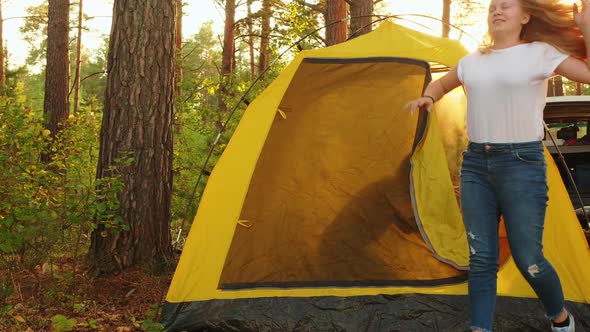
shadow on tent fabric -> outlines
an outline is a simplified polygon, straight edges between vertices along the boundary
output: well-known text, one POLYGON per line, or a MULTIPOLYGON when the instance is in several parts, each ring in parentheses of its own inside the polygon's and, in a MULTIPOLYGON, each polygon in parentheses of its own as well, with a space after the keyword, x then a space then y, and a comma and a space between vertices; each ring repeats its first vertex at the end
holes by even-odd
POLYGON ((463 281, 466 273, 436 259, 422 238, 413 213, 409 188, 409 174, 410 170, 409 157, 406 157, 394 174, 368 185, 357 193, 353 194, 351 199, 326 228, 321 236, 319 251, 318 275, 323 279, 332 280, 334 285, 417 285, 436 284, 454 277, 456 282, 463 281))

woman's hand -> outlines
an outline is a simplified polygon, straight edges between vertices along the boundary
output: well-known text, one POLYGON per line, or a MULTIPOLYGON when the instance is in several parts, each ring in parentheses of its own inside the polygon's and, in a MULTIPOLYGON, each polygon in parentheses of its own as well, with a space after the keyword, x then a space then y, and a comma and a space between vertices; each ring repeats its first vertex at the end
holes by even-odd
POLYGON ((428 112, 431 112, 432 109, 434 104, 434 100, 433 98, 428 96, 428 97, 424 96, 426 97, 421 97, 410 102, 406 104, 404 108, 406 109, 410 108, 411 115, 412 114, 413 114, 420 108, 425 107, 428 112))
POLYGON ((585 35, 590 34, 590 5, 589 0, 582 0, 582 8, 580 12, 576 3, 575 2, 573 6, 574 18, 575 22, 584 34, 585 35))

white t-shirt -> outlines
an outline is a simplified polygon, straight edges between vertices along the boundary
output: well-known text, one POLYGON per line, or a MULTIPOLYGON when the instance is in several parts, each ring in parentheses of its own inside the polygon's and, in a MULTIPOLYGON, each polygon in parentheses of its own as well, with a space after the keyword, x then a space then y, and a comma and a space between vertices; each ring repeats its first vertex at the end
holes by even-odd
POLYGON ((492 50, 487 55, 477 51, 466 56, 460 60, 457 68, 459 80, 463 83, 466 91, 468 104, 467 119, 467 133, 470 141, 480 143, 514 143, 538 141, 544 138, 543 111, 546 102, 547 86, 547 79, 553 75, 557 66, 568 57, 549 44, 542 42, 530 42, 503 49, 492 50))

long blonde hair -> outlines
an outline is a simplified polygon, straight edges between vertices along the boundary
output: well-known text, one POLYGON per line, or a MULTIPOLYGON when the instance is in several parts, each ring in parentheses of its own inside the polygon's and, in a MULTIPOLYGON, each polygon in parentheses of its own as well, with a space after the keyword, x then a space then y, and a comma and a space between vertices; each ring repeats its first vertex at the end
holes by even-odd
MULTIPOLYGON (((524 11, 531 15, 528 23, 523 26, 520 37, 523 42, 541 41, 550 44, 566 54, 579 58, 586 59, 586 49, 583 34, 576 24, 573 17, 573 6, 562 3, 557 0, 519 0, 524 11)), ((493 40, 488 32, 487 41, 484 45, 483 51, 487 53, 492 46, 493 40)))

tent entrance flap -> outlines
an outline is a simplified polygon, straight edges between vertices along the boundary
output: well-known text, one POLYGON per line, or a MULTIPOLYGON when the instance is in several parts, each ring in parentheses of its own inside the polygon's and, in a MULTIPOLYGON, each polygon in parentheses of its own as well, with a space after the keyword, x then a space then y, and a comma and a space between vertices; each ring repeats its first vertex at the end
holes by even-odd
POLYGON ((409 193, 410 163, 418 117, 403 109, 405 103, 419 96, 430 73, 427 62, 398 58, 365 58, 361 59, 305 59, 297 70, 279 106, 283 114, 277 113, 256 166, 239 219, 250 221, 251 228, 237 225, 219 282, 220 289, 259 287, 309 287, 375 285, 435 285, 465 280, 465 273, 436 259, 423 240, 416 224, 409 193))

